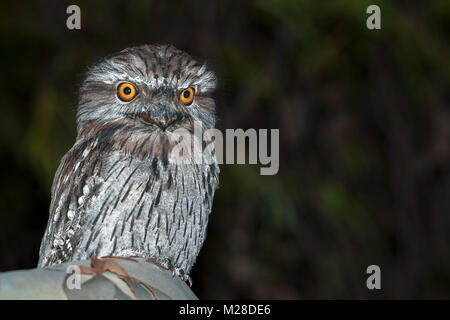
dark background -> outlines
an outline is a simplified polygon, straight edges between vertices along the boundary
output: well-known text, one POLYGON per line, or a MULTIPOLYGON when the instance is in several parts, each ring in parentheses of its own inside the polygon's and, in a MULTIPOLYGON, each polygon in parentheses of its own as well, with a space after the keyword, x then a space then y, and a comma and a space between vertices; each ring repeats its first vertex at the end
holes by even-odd
POLYGON ((40 242, 47 222, 52 179, 61 158, 74 142, 76 130, 74 113, 78 88, 88 67, 104 56, 130 46, 148 43, 170 43, 207 62, 217 74, 220 86, 217 93, 219 128, 280 128, 280 170, 276 176, 260 176, 258 165, 221 165, 220 186, 216 194, 206 241, 193 270, 194 292, 201 298, 261 298, 265 299, 330 298, 450 298, 450 120, 449 97, 450 71, 450 1, 279 0, 227 1, 129 1, 7 1, 0 6, 0 106, 0 271, 36 267, 40 242), (375 292, 366 289, 366 267, 372 264, 380 265, 382 274, 382 290, 375 292), (78 3, 82 12, 82 30, 66 29, 66 6, 78 3), (382 30, 366 29, 366 7, 378 3, 382 12, 382 30))

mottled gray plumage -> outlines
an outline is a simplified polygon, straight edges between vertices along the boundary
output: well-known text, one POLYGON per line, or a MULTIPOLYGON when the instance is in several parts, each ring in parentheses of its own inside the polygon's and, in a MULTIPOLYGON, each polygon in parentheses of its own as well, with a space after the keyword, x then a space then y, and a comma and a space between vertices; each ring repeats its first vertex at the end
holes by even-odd
POLYGON ((185 53, 171 46, 159 45, 145 45, 124 50, 106 57, 92 67, 81 87, 77 114, 78 134, 75 144, 62 159, 53 182, 49 222, 41 245, 39 267, 93 257, 110 256, 130 257, 135 256, 153 258, 166 265, 170 266, 180 275, 189 274, 206 236, 206 228, 215 190, 217 186, 219 169, 216 162, 213 148, 208 148, 210 141, 205 141, 200 145, 214 160, 211 164, 196 163, 191 159, 185 164, 176 163, 171 153, 176 144, 172 136, 175 129, 185 128, 194 137, 194 123, 200 122, 203 130, 213 128, 215 124, 215 105, 211 94, 215 87, 215 76, 204 65, 185 53), (131 102, 121 101, 117 95, 117 88, 123 82, 134 84, 138 93, 131 102), (189 87, 194 89, 195 97, 191 105, 180 103, 180 92, 189 87))

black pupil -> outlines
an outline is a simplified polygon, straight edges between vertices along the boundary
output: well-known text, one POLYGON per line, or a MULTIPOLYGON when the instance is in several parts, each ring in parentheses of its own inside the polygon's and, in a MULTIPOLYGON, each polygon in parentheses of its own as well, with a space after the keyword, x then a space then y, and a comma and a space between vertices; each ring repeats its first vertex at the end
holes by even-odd
POLYGON ((189 98, 190 94, 190 92, 186 90, 186 92, 185 90, 183 94, 184 98, 187 98, 185 99, 189 98))
POLYGON ((127 95, 131 94, 131 90, 132 91, 130 87, 126 87, 123 89, 123 93, 126 95, 127 95))

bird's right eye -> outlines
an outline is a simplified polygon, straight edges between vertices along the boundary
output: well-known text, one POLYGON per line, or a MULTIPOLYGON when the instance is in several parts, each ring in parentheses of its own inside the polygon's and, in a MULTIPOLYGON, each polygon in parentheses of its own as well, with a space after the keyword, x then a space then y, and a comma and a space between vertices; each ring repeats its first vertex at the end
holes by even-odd
POLYGON ((120 100, 127 102, 131 101, 136 96, 137 92, 135 86, 130 83, 123 83, 121 84, 120 84, 117 90, 117 94, 120 100))

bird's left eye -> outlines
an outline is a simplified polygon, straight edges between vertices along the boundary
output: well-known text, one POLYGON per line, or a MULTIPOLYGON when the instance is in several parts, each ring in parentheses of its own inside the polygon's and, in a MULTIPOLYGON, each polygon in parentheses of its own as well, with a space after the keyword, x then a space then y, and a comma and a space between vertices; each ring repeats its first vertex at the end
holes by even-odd
POLYGON ((131 101, 136 95, 137 93, 135 86, 130 83, 123 83, 119 85, 117 94, 120 100, 127 102, 131 101))
POLYGON ((187 88, 182 91, 180 95, 180 99, 183 104, 187 105, 191 104, 194 98, 194 89, 192 88, 187 88))

